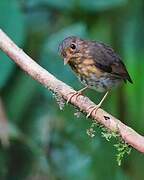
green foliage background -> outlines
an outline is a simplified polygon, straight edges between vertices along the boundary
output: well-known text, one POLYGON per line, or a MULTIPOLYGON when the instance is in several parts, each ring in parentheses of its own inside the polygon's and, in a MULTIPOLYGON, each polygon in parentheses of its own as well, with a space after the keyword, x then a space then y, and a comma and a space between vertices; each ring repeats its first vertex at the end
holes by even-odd
MULTIPOLYGON (((91 126, 91 121, 86 120, 84 116, 78 118, 73 114, 77 111, 73 107, 67 106, 61 112, 52 94, 47 90, 29 77, 16 66, 7 56, 0 52, 0 87, 1 96, 7 116, 8 120, 10 140, 10 147, 4 148, 1 144, 0 151, 0 179, 15 180, 43 180, 47 179, 52 180, 75 180, 140 180, 144 179, 144 159, 143 155, 134 150, 123 162, 121 167, 118 166, 115 157, 115 149, 112 143, 107 142, 100 135, 99 129, 95 138, 90 138, 85 131, 91 126)), ((57 49, 59 42, 67 36, 74 35, 89 39, 102 41, 111 45, 122 57, 132 77, 134 84, 127 84, 122 87, 112 92, 103 105, 104 109, 117 117, 140 133, 144 133, 144 123, 143 119, 144 113, 144 33, 144 0, 43 0, 0 0, 0 27, 21 47, 42 66, 52 73, 58 78, 77 89, 82 87, 68 67, 64 67, 61 59, 58 55, 57 49)), ((96 92, 90 90, 86 93, 93 101, 98 102, 102 95, 96 92)))

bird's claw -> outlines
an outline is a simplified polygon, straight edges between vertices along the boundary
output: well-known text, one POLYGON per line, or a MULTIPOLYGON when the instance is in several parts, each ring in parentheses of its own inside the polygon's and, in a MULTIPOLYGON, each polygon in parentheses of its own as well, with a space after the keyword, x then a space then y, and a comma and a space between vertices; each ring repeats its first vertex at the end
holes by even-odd
POLYGON ((72 94, 67 100, 66 104, 68 104, 75 95, 76 97, 76 101, 78 97, 78 96, 82 95, 82 92, 78 92, 80 91, 76 92, 72 92, 68 94, 72 94))
POLYGON ((95 112, 95 115, 97 111, 100 107, 99 103, 98 105, 93 106, 95 105, 93 105, 89 107, 88 108, 87 110, 91 109, 89 113, 87 114, 86 118, 90 117, 93 112, 95 112))

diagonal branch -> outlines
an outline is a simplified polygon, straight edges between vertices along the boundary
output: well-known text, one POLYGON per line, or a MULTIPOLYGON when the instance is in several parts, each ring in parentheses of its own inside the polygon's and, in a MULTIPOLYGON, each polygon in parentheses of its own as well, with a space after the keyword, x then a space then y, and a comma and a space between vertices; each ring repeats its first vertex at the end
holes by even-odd
MULTIPOLYGON (((51 74, 39 65, 31 58, 26 54, 0 29, 0 49, 6 53, 18 66, 30 76, 37 81, 47 88, 51 91, 57 94, 62 97, 66 100, 69 98, 69 94, 76 91, 74 90, 69 86, 56 78, 51 74)), ((117 132, 120 134, 124 141, 140 152, 144 153, 144 137, 139 134, 131 128, 122 123, 122 122, 114 117, 103 110, 102 109, 98 109, 97 113, 92 113, 91 118, 95 120, 106 127, 108 129, 112 131, 117 132)), ((92 105, 96 105, 87 97, 83 96, 79 96, 76 101, 73 97, 70 102, 70 103, 76 107, 80 109, 81 112, 88 113, 88 107, 92 105)))

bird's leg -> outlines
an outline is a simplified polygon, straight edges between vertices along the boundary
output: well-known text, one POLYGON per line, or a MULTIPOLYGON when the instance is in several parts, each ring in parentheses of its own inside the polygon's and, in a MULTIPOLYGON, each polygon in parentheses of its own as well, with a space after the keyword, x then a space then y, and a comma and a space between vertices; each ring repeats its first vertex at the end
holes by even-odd
POLYGON ((91 110, 87 115, 86 117, 88 118, 94 111, 96 115, 97 110, 101 107, 101 106, 103 102, 106 98, 108 94, 108 91, 107 91, 100 102, 99 103, 99 104, 95 106, 91 106, 87 109, 91 109, 91 110))
POLYGON ((76 100, 78 96, 82 95, 82 91, 83 92, 89 87, 87 86, 83 88, 74 93, 73 92, 69 94, 72 94, 68 99, 66 103, 68 104, 71 99, 75 96, 76 96, 76 100))

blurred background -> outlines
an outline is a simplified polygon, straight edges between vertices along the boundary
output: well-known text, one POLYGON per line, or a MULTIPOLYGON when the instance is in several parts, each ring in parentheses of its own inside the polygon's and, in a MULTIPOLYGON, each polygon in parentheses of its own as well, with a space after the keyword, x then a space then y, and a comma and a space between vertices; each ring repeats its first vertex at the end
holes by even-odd
MULTIPOLYGON (((140 180, 144 179, 144 156, 133 149, 130 155, 123 160, 121 167, 118 166, 116 160, 116 151, 113 142, 108 142, 103 138, 98 129, 94 138, 89 137, 86 132, 91 125, 91 121, 86 119, 82 114, 79 118, 79 113, 70 105, 64 107, 57 105, 54 95, 35 81, 30 78, 22 71, 2 52, 0 52, 0 134, 1 141, 0 150, 0 180, 78 180, 140 180)), ((134 83, 132 84, 127 83, 120 88, 111 92, 103 105, 104 109, 121 120, 143 135, 144 129, 144 85, 143 81, 144 73, 144 0, 50 0, 0 0, 0 27, 28 54, 40 64, 59 79, 67 83, 77 90, 82 87, 68 66, 63 67, 63 62, 59 56, 57 50, 59 42, 69 35, 75 35, 83 38, 105 42, 113 47, 121 56, 126 65, 134 83)), ((103 95, 89 89, 86 93, 94 102, 98 102, 103 95)))

